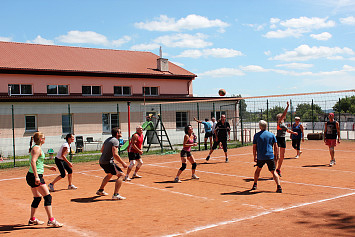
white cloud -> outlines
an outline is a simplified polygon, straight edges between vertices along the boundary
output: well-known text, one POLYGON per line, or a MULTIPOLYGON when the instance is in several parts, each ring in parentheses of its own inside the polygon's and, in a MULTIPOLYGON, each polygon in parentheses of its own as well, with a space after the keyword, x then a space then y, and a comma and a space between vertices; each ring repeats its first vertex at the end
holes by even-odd
POLYGON ((350 17, 342 18, 339 19, 342 24, 353 25, 355 25, 355 17, 353 16, 348 16, 350 17))
POLYGON ((129 49, 134 50, 140 51, 141 50, 145 51, 158 49, 161 46, 158 44, 153 43, 151 44, 142 44, 134 45, 129 49))
POLYGON ((11 42, 12 40, 12 38, 10 37, 0 37, 0 41, 11 42))
POLYGON ((263 30, 265 26, 265 24, 243 24, 245 25, 252 28, 257 31, 263 30))
POLYGON ((78 43, 91 44, 106 45, 110 44, 106 36, 100 34, 92 31, 69 31, 66 35, 62 35, 58 37, 57 38, 58 41, 65 43, 78 43))
POLYGON ((290 63, 288 64, 279 64, 275 66, 278 67, 283 67, 293 69, 306 69, 310 68, 314 66, 313 64, 297 63, 290 63))
POLYGON ((203 77, 201 76, 215 77, 219 78, 220 77, 226 77, 241 76, 245 75, 245 73, 238 69, 232 68, 221 68, 219 69, 218 69, 207 71, 199 74, 197 75, 203 77))
POLYGON ((280 22, 280 19, 278 18, 270 18, 270 22, 271 24, 275 24, 280 22))
POLYGON ((298 38, 302 36, 306 31, 301 29, 293 29, 287 28, 289 29, 283 30, 270 31, 263 35, 263 36, 267 38, 280 38, 293 37, 298 38))
POLYGON ((310 37, 311 37, 318 40, 323 41, 325 41, 331 38, 332 36, 331 34, 327 32, 324 32, 320 34, 311 34, 310 37))
POLYGON ((346 47, 342 48, 338 47, 333 47, 333 48, 322 46, 316 47, 318 46, 311 47, 307 45, 300 45, 300 46, 296 48, 292 51, 287 51, 284 53, 276 56, 272 58, 268 58, 271 60, 292 61, 304 61, 312 59, 323 58, 331 57, 336 56, 340 54, 343 54, 354 55, 354 51, 351 49, 346 47))
POLYGON ((131 39, 131 37, 129 36, 123 36, 123 37, 117 40, 113 40, 112 43, 112 45, 116 46, 117 47, 118 47, 124 44, 129 42, 131 39))
POLYGON ((267 51, 266 51, 263 53, 267 56, 270 56, 271 55, 271 51, 269 50, 267 51))
POLYGON ((241 70, 249 72, 264 72, 269 71, 268 69, 264 69, 263 67, 256 65, 250 65, 246 66, 240 66, 241 70))
POLYGON ((355 66, 344 65, 343 68, 344 71, 355 71, 355 66))
POLYGON ((339 55, 335 56, 331 56, 327 57, 327 59, 332 60, 344 60, 344 57, 339 55))
POLYGON ((222 21, 218 19, 214 20, 210 20, 206 17, 201 16, 192 14, 185 18, 181 18, 176 21, 175 18, 170 18, 166 15, 162 15, 157 19, 153 21, 139 22, 134 24, 136 28, 152 31, 173 31, 190 30, 215 27, 224 28, 229 26, 229 24, 222 21))
POLYGON ((213 44, 204 40, 207 38, 207 35, 200 33, 194 34, 196 35, 177 33, 179 34, 161 36, 155 39, 154 42, 158 44, 162 44, 168 47, 172 47, 193 48, 204 48, 213 44))
POLYGON ((244 54, 241 52, 233 49, 221 48, 210 48, 212 49, 194 50, 186 50, 184 51, 179 55, 175 57, 179 57, 196 58, 203 57, 210 57, 223 58, 227 58, 239 56, 241 56, 244 54))
POLYGON ((42 38, 39 34, 34 40, 30 41, 25 41, 28 43, 42 44, 45 45, 54 45, 54 41, 45 39, 46 38, 42 38))
POLYGON ((170 62, 180 67, 184 67, 184 64, 179 62, 171 61, 170 62))

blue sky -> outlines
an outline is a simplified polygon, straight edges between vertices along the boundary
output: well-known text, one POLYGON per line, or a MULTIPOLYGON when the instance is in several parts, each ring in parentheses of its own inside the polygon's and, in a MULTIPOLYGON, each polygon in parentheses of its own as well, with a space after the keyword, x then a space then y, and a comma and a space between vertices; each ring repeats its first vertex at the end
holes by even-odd
POLYGON ((163 50, 163 56, 173 62, 198 75, 193 83, 194 95, 199 96, 216 96, 219 88, 227 89, 227 95, 236 94, 251 96, 355 89, 355 0, 314 0, 310 1, 278 0, 221 0, 217 1, 207 0, 151 1, 137 0, 104 0, 100 1, 86 0, 37 1, 15 0, 2 2, 0 18, 0 40, 7 41, 86 47, 149 51, 159 55, 159 45, 163 50))

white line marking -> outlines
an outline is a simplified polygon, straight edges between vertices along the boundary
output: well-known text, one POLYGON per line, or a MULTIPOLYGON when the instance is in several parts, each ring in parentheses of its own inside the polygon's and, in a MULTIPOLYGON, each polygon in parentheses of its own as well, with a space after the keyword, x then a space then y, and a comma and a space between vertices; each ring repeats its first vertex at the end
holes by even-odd
POLYGON ((239 218, 235 218, 231 220, 219 222, 214 224, 211 224, 203 226, 196 227, 190 230, 183 232, 176 233, 167 235, 163 235, 163 237, 172 237, 184 235, 196 232, 226 225, 232 224, 246 220, 250 220, 262 216, 278 212, 280 212, 288 210, 306 206, 316 204, 333 200, 345 197, 351 196, 355 194, 355 192, 354 192, 342 195, 331 198, 324 199, 312 202, 310 202, 294 205, 288 207, 280 208, 273 209, 266 211, 250 216, 239 218))

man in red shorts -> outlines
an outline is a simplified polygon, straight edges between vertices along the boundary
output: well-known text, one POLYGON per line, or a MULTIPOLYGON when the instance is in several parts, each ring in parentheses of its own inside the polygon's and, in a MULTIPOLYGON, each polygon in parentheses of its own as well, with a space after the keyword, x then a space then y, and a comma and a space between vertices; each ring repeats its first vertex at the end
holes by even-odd
POLYGON ((128 166, 126 175, 124 179, 124 181, 131 181, 130 177, 129 179, 129 174, 134 166, 137 161, 137 163, 136 168, 133 174, 132 178, 141 178, 141 176, 137 174, 143 163, 141 156, 143 154, 142 147, 144 138, 143 135, 143 130, 141 126, 137 126, 139 127, 136 127, 136 132, 132 137, 130 142, 130 146, 128 148, 128 155, 130 163, 130 165, 128 166))
POLYGON ((336 145, 336 141, 337 139, 339 144, 340 142, 340 129, 339 124, 338 122, 334 120, 334 115, 333 113, 329 113, 329 121, 325 123, 324 136, 324 141, 326 145, 328 145, 330 153, 331 158, 329 166, 332 166, 336 164, 335 158, 334 157, 334 153, 335 153, 334 149, 336 145))

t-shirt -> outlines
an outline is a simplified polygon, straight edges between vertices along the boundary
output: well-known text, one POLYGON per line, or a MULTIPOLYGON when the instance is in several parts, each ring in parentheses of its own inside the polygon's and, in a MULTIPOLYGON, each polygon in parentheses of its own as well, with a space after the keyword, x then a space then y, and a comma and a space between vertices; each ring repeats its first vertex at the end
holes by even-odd
POLYGON ((217 122, 216 121, 214 122, 211 121, 212 125, 212 133, 216 132, 215 131, 216 126, 217 122))
MULTIPOLYGON (((37 174, 43 174, 44 172, 44 161, 45 155, 41 147, 41 155, 37 158, 36 165, 37 174)), ((32 169, 32 168, 31 164, 29 170, 30 173, 34 173, 32 169)), ((32 157, 32 153, 29 160, 31 162, 32 157)), ((35 146, 39 146, 38 145, 34 145, 32 148, 35 146)))
POLYGON ((69 153, 70 149, 70 144, 69 146, 68 142, 65 142, 60 148, 56 156, 56 158, 63 160, 62 157, 63 149, 64 147, 67 148, 66 153, 63 155, 65 156, 69 153))
POLYGON ((336 139, 338 134, 337 135, 336 121, 331 122, 329 121, 326 123, 327 129, 325 136, 326 139, 336 139))
POLYGON ((108 164, 113 163, 113 157, 112 148, 113 146, 118 148, 119 144, 119 142, 117 138, 113 137, 110 137, 106 139, 103 145, 104 147, 102 154, 99 161, 100 164, 108 164))
POLYGON ((297 126, 296 124, 295 122, 292 126, 292 130, 293 132, 297 132, 299 134, 297 135, 292 134, 291 137, 292 139, 299 140, 303 137, 302 136, 301 124, 300 122, 297 126))
POLYGON ((275 136, 280 137, 284 137, 286 136, 287 126, 286 127, 285 123, 281 123, 277 125, 277 135, 275 136))
POLYGON ((229 134, 226 132, 230 131, 230 126, 228 122, 226 121, 223 125, 221 121, 219 121, 216 125, 216 130, 217 136, 219 140, 227 140, 228 136, 227 134, 229 134))
POLYGON ((207 133, 208 132, 212 132, 212 123, 211 122, 207 122, 203 121, 202 123, 204 126, 205 132, 207 133))
POLYGON ((274 143, 278 143, 274 134, 268 131, 264 130, 262 130, 254 135, 253 144, 256 144, 257 146, 257 159, 260 160, 270 160, 274 159, 273 148, 274 143))

